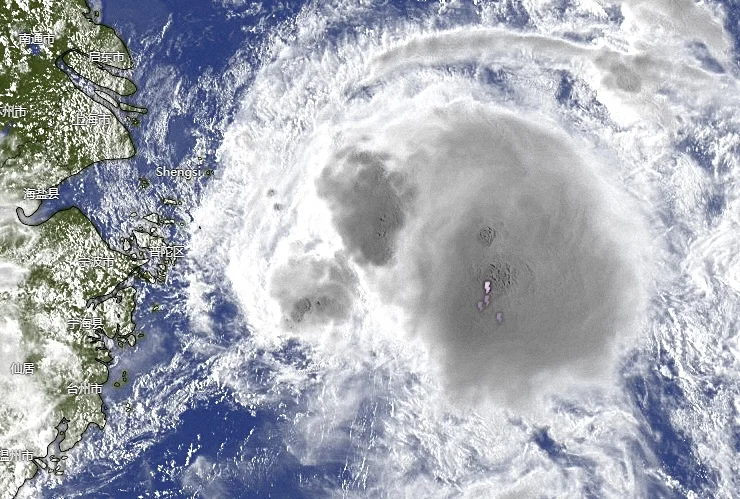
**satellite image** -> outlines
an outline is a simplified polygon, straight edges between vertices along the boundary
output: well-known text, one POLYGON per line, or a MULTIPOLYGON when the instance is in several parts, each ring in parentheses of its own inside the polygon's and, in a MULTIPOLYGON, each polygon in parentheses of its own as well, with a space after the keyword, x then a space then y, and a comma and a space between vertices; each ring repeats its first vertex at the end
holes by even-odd
POLYGON ((740 0, 6 0, 0 17, 0 499, 113 498, 293 499, 740 499, 740 0))

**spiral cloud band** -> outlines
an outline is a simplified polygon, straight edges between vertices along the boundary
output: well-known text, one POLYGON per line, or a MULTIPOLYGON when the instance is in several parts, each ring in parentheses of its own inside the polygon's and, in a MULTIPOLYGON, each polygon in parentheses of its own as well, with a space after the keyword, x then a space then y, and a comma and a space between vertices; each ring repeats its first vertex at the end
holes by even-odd
MULTIPOLYGON (((422 338, 441 368, 443 383, 452 393, 482 396, 525 397, 535 377, 569 369, 593 375, 620 335, 634 335, 645 306, 645 287, 651 276, 643 257, 650 240, 634 205, 608 177, 615 167, 570 139, 562 126, 535 111, 499 104, 484 84, 430 68, 481 52, 476 46, 492 54, 519 40, 528 49, 543 43, 546 39, 508 35, 498 30, 479 30, 473 36, 460 30, 425 36, 367 55, 351 54, 361 60, 336 61, 338 71, 357 71, 314 90, 290 88, 313 104, 325 92, 336 92, 317 104, 315 121, 296 130, 270 130, 291 139, 271 136, 267 148, 256 144, 258 129, 234 131, 234 145, 223 151, 245 177, 245 218, 258 218, 260 225, 248 229, 256 239, 277 238, 275 254, 254 255, 264 263, 262 280, 269 292, 261 295, 258 310, 275 314, 264 318, 265 326, 300 336, 330 329, 341 334, 351 316, 371 316, 383 310, 364 310, 357 298, 368 295, 382 306, 396 307, 399 313, 393 334, 422 338), (489 289, 485 310, 478 306, 487 285, 489 289), (365 95, 357 96, 358 85, 363 85, 365 95)), ((625 69, 616 81, 631 93, 642 84, 625 69)), ((556 41, 554 53, 578 56, 575 47, 569 54, 556 41)))
MULTIPOLYGON (((727 107, 738 103, 730 44, 722 28, 720 12, 688 1, 627 3, 581 2, 552 19, 550 9, 533 1, 525 28, 499 24, 501 2, 476 8, 449 1, 415 20, 369 22, 375 5, 346 1, 304 10, 287 38, 274 38, 262 55, 264 64, 244 78, 249 87, 218 151, 223 169, 198 211, 192 245, 193 261, 209 262, 192 277, 203 284, 221 266, 248 322, 250 349, 276 349, 291 338, 311 347, 329 389, 342 390, 360 365, 391 373, 380 390, 397 406, 423 405, 424 433, 443 419, 432 406, 441 400, 464 411, 548 409, 541 396, 568 393, 568 385, 612 378, 629 352, 646 344, 678 341, 657 322, 677 280, 685 279, 684 293, 713 297, 715 282, 701 272, 710 247, 738 243, 719 219, 707 221, 705 192, 722 163, 730 170, 736 166, 731 137, 738 118, 727 107), (714 166, 699 165, 686 146, 700 134, 707 114, 718 123, 714 166), (335 39, 327 37, 336 23, 356 26, 335 39), (413 383, 424 384, 422 402, 411 396, 413 383)), ((631 474, 603 494, 609 497, 640 496, 644 483, 631 474)), ((737 261, 725 249, 715 253, 714 268, 736 277, 737 261)), ((353 402, 333 400, 335 413, 352 412, 353 402)), ((195 318, 206 305, 195 292, 191 298, 195 318)), ((724 191, 726 207, 736 202, 733 187, 724 191)), ((529 497, 528 490, 502 487, 518 497, 529 497)), ((304 448, 300 458, 309 463, 315 456, 304 448)), ((561 484, 558 494, 569 494, 569 484, 561 484)), ((310 378, 286 381, 299 387, 310 378)), ((319 414, 332 411, 324 399, 319 414)), ((602 462, 605 475, 617 470, 602 462)), ((423 497, 436 497, 431 484, 423 497)), ((737 280, 725 284, 738 293, 737 280)))

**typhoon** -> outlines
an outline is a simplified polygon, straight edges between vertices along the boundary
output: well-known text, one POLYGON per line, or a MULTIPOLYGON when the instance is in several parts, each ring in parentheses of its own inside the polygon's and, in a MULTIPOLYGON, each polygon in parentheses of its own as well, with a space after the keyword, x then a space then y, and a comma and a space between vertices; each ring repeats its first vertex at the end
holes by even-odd
POLYGON ((406 17, 383 2, 322 2, 308 7, 265 46, 259 67, 243 75, 245 88, 218 152, 223 171, 203 195, 192 237, 191 313, 205 343, 210 328, 204 289, 229 289, 246 321, 239 347, 220 355, 218 381, 260 405, 253 396, 240 368, 247 358, 297 342, 308 350, 306 365, 278 370, 273 396, 306 393, 305 410, 293 422, 289 452, 303 465, 316 465, 341 452, 352 477, 322 497, 732 497, 740 487, 735 461, 738 375, 737 319, 740 284, 737 184, 738 72, 722 6, 686 1, 585 1, 571 4, 443 1, 406 17), (668 379, 685 400, 655 409, 653 401, 668 379), (677 451, 665 448, 657 434, 668 428, 684 442, 677 451))

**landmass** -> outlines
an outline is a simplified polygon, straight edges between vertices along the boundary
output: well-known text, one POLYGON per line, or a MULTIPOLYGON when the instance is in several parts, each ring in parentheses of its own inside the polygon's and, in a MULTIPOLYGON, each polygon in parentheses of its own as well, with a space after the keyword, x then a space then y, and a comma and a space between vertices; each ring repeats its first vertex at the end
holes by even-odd
POLYGON ((137 268, 138 262, 109 248, 86 217, 75 207, 56 214, 38 227, 4 223, 0 258, 5 284, 0 302, 3 325, 3 351, 0 355, 4 369, 0 373, 0 385, 5 396, 0 405, 0 434, 3 448, 30 452, 30 459, 19 459, 0 463, 1 490, 12 490, 33 474, 43 459, 47 445, 57 437, 55 428, 64 420, 66 429, 59 446, 61 451, 67 451, 78 442, 89 425, 105 426, 105 415, 102 409, 101 388, 108 378, 107 364, 113 359, 104 339, 133 337, 133 289, 115 290, 137 268), (106 296, 110 298, 97 304, 92 298, 106 296))
POLYGON ((11 1, 0 7, 0 389, 5 396, 0 401, 0 499, 13 498, 23 484, 40 470, 59 475, 63 472, 64 453, 80 441, 89 425, 104 426, 106 418, 100 393, 108 378, 108 365, 112 360, 112 348, 135 344, 137 336, 132 318, 136 292, 126 284, 143 262, 110 248, 82 212, 75 208, 60 211, 38 226, 24 224, 15 212, 32 213, 42 201, 57 199, 59 183, 99 161, 129 158, 136 152, 130 135, 123 123, 140 123, 126 113, 144 114, 147 109, 122 102, 122 97, 135 93, 136 85, 123 73, 133 65, 124 43, 110 27, 97 24, 84 0, 11 1))

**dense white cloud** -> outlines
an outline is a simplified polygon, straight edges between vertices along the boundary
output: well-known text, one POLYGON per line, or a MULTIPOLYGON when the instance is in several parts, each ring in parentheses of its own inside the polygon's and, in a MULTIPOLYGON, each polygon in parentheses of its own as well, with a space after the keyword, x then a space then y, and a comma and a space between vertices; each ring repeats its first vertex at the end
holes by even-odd
MULTIPOLYGON (((623 3, 624 23, 609 23, 599 4, 584 4, 561 22, 592 37, 587 43, 560 36, 545 7, 530 6, 534 30, 521 31, 477 26, 438 30, 426 22, 399 21, 333 42, 320 41, 326 25, 357 7, 303 13, 294 43, 276 43, 272 56, 258 72, 219 151, 226 173, 206 196, 197 217, 204 230, 192 239, 200 259, 224 268, 250 327, 253 348, 275 348, 291 336, 311 344, 325 386, 302 425, 306 435, 323 434, 327 450, 346 446, 340 434, 353 424, 368 393, 381 393, 391 412, 378 416, 383 428, 355 476, 388 481, 368 487, 376 492, 397 486, 439 498, 456 489, 463 497, 483 497, 495 488, 501 496, 524 497, 545 485, 555 495, 576 497, 594 476, 563 476, 527 443, 535 425, 547 423, 574 454, 587 454, 605 497, 644 496, 647 479, 629 447, 637 425, 613 378, 628 351, 683 340, 658 338, 665 306, 655 296, 670 293, 687 268, 706 291, 718 279, 732 287, 738 272, 732 249, 739 241, 728 218, 709 229, 704 208, 690 197, 714 182, 682 148, 689 127, 697 128, 719 103, 736 104, 734 75, 708 72, 690 48, 699 42, 720 65, 731 68, 729 42, 716 15, 693 2, 623 3), (308 304, 317 297, 342 297, 342 314, 325 321, 319 313, 306 328, 289 326, 301 299, 308 304), (349 266, 347 271, 307 283, 299 277, 282 303, 273 290, 290 287, 291 275, 306 276, 314 264, 349 266), (581 407, 589 418, 558 410, 552 402, 563 396, 581 407), (526 423, 514 424, 506 417, 526 407, 526 423), (486 281, 493 286, 490 305, 475 309, 484 298, 486 281), (315 292, 323 285, 342 292, 333 296, 315 292), (558 103, 558 93, 570 92, 570 102, 558 103), (599 384, 587 389, 585 377, 599 384)), ((291 450, 306 462, 313 462, 322 451, 308 442, 291 450)), ((736 194, 731 186, 724 193, 729 208, 736 194)))
MULTIPOLYGON (((717 496, 727 498, 732 490, 732 437, 728 432, 733 394, 725 389, 709 403, 700 398, 703 384, 717 377, 737 381, 738 233, 736 84, 729 44, 718 13, 694 2, 626 2, 621 2, 624 23, 614 22, 599 2, 580 2, 556 20, 549 2, 525 2, 530 18, 526 31, 494 26, 495 7, 481 5, 475 26, 438 27, 459 2, 444 2, 438 14, 373 22, 372 3, 342 2, 303 10, 291 39, 275 36, 257 72, 240 71, 240 56, 234 57, 229 83, 248 86, 218 153, 223 172, 206 191, 195 218, 190 246, 191 326, 203 329, 185 334, 187 350, 210 358, 196 380, 181 379, 182 390, 165 385, 163 370, 144 377, 137 385, 152 393, 146 409, 170 402, 172 418, 213 387, 227 388, 245 408, 272 407, 296 393, 308 394, 306 410, 291 423, 295 430, 287 449, 305 465, 320 464, 338 454, 354 456, 340 497, 386 497, 491 497, 530 497, 543 490, 557 497, 580 497, 588 487, 604 497, 644 497, 651 478, 687 494, 661 470, 650 450, 634 451, 644 437, 640 422, 617 376, 633 352, 667 351, 677 364, 637 366, 644 373, 676 380, 692 405, 711 404, 712 416, 671 410, 672 423, 692 436, 697 457, 719 472, 717 496), (250 332, 228 348, 215 347, 208 294, 225 286, 239 305, 250 332), (286 366, 273 358, 293 337, 309 347, 308 367, 286 366), (544 426, 562 447, 566 466, 541 450, 532 439, 544 426), (333 40, 326 36, 327 27, 359 20, 369 26, 333 40), (249 365, 255 358, 274 371, 266 385, 249 377, 249 365), (710 149, 708 164, 691 151, 698 146, 710 149), (710 55, 725 73, 707 70, 705 57, 710 55), (490 304, 477 308, 485 299, 485 281, 491 283, 490 304)), ((210 464, 195 460, 183 480, 194 490, 204 486, 210 464)), ((146 423, 130 422, 132 436, 148 433, 146 423)))

